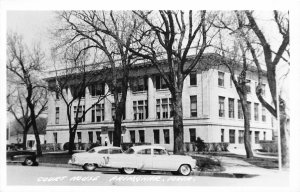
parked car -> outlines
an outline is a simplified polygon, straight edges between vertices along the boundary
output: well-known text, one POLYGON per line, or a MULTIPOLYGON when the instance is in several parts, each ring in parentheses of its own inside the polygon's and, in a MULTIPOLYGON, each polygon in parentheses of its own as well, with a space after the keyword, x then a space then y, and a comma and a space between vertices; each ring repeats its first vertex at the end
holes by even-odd
POLYGON ((7 162, 19 162, 23 164, 21 165, 33 166, 37 166, 38 164, 38 160, 35 151, 23 150, 21 150, 14 148, 7 150, 7 154, 6 156, 7 162))
POLYGON ((131 174, 135 172, 140 170, 147 171, 170 171, 174 174, 180 174, 186 176, 191 173, 192 169, 196 168, 196 160, 189 156, 181 155, 170 155, 166 149, 162 146, 150 145, 143 145, 141 146, 135 146, 128 149, 125 153, 121 154, 117 154, 108 158, 104 161, 105 165, 102 166, 113 168, 117 168, 122 173, 131 174))
POLYGON ((70 159, 68 163, 73 165, 82 166, 83 169, 87 171, 92 171, 103 166, 108 159, 109 159, 111 155, 123 153, 122 149, 119 147, 99 146, 97 147, 95 147, 86 152, 77 153, 73 154, 71 159, 70 159))

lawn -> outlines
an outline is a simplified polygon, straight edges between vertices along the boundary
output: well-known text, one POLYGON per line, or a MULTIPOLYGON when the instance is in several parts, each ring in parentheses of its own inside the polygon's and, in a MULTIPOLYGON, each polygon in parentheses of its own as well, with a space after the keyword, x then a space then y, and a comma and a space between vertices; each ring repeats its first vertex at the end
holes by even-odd
POLYGON ((278 169, 278 159, 270 158, 268 156, 262 157, 254 157, 250 159, 246 158, 246 156, 244 155, 239 155, 228 152, 212 152, 214 153, 209 153, 209 155, 216 156, 234 157, 235 158, 241 159, 249 163, 258 167, 260 167, 270 169, 278 169))

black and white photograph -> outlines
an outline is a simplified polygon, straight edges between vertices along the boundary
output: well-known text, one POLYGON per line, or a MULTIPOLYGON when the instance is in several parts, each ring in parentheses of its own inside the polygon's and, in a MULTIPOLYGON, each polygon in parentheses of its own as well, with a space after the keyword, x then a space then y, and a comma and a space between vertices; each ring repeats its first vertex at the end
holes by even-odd
POLYGON ((35 2, 22 3, 2 1, 1 16, 1 73, 3 77, 1 101, 2 110, 1 149, 1 191, 45 190, 54 190, 81 191, 88 187, 100 191, 105 186, 116 186, 114 190, 123 190, 123 186, 138 186, 148 190, 155 186, 164 186, 163 191, 175 186, 197 187, 190 190, 204 191, 213 187, 226 191, 299 191, 300 185, 294 181, 299 175, 299 157, 299 142, 290 138, 299 138, 297 109, 299 74, 298 65, 299 51, 291 45, 300 43, 297 35, 299 23, 295 17, 297 9, 287 4, 284 8, 277 5, 264 10, 258 5, 255 10, 252 6, 239 8, 202 6, 200 2, 186 7, 150 6, 139 7, 127 5, 123 7, 102 6, 100 2, 86 8, 80 4, 76 7, 64 5, 38 8, 30 7, 35 2))

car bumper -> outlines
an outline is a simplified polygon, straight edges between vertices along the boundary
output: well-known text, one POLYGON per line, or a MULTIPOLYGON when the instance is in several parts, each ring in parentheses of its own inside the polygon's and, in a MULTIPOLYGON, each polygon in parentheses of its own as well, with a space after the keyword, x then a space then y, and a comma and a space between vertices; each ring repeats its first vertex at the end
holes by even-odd
POLYGON ((83 165, 73 162, 72 162, 71 158, 68 162, 68 164, 77 166, 81 166, 83 165))

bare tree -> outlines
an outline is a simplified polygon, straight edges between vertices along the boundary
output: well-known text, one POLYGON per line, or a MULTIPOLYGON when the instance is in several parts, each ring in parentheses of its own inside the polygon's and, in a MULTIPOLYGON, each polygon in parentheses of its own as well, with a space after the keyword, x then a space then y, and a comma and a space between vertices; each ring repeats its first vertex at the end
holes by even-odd
MULTIPOLYGON (((36 123, 36 119, 40 113, 36 111, 37 103, 40 102, 40 98, 39 98, 42 94, 37 91, 45 88, 45 86, 41 84, 39 79, 37 73, 41 72, 44 56, 39 47, 35 46, 32 50, 29 50, 23 42, 21 37, 17 34, 9 34, 7 40, 7 68, 8 72, 13 74, 18 80, 19 85, 23 86, 25 91, 25 95, 26 107, 23 108, 29 110, 30 122, 34 131, 35 138, 37 143, 37 155, 41 157, 42 153, 40 142, 39 134, 36 123)), ((41 105, 44 106, 45 103, 41 105)))
POLYGON ((95 69, 93 64, 88 64, 90 56, 86 51, 82 51, 82 48, 77 44, 67 48, 62 55, 54 55, 58 52, 53 52, 54 62, 56 57, 62 57, 61 61, 59 65, 60 69, 55 70, 56 74, 54 79, 52 78, 49 79, 50 89, 53 94, 53 97, 60 99, 61 98, 66 106, 66 113, 68 122, 69 134, 69 153, 72 154, 75 147, 74 142, 77 129, 80 124, 85 121, 85 116, 89 111, 97 106, 103 99, 109 95, 109 92, 105 91, 104 86, 100 87, 98 91, 101 94, 97 94, 97 97, 90 106, 85 106, 85 102, 83 100, 85 97, 87 87, 88 88, 95 82, 100 84, 105 81, 105 80, 97 70, 95 69))
MULTIPOLYGON (((236 39, 243 41, 249 53, 248 55, 252 56, 252 61, 256 68, 258 79, 258 84, 256 88, 256 95, 261 103, 272 115, 278 119, 277 110, 277 101, 278 103, 277 94, 276 68, 281 59, 282 61, 289 65, 289 60, 285 57, 289 55, 289 22, 288 15, 274 11, 273 13, 275 22, 279 32, 282 37, 277 51, 271 48, 271 44, 267 40, 265 35, 258 25, 256 20, 253 15, 253 11, 234 11, 230 18, 231 22, 227 23, 220 18, 218 27, 222 29, 229 30, 231 35, 235 35, 236 39), (262 78, 264 73, 262 67, 266 65, 267 71, 267 78, 272 99, 272 103, 268 103, 263 96, 263 87, 262 78), (262 53, 263 57, 261 60, 261 54, 262 53)), ((279 97, 280 103, 280 112, 282 115, 280 116, 281 128, 281 142, 282 162, 283 166, 288 167, 288 144, 289 132, 287 126, 287 115, 285 111, 285 101, 279 97)))
MULTIPOLYGON (((131 52, 144 59, 151 62, 159 72, 170 91, 172 96, 172 103, 174 111, 173 121, 174 137, 174 153, 178 153, 183 152, 183 122, 182 95, 183 83, 185 79, 202 59, 205 51, 209 46, 214 36, 215 35, 209 36, 207 34, 212 25, 207 23, 207 15, 206 11, 199 11, 195 15, 193 11, 189 11, 187 15, 184 11, 168 11, 134 11, 135 14, 142 20, 144 24, 140 29, 138 35, 135 36, 135 46, 142 51, 138 52, 132 48, 128 48, 131 52)), ((127 46, 124 42, 123 46, 127 46)))
MULTIPOLYGON (((136 19, 126 12, 86 11, 65 11, 58 13, 59 18, 62 25, 60 26, 55 35, 62 39, 62 45, 67 47, 74 44, 85 42, 87 46, 82 48, 82 51, 89 51, 100 57, 105 56, 108 64, 104 67, 108 75, 106 81, 114 98, 115 108, 116 106, 114 123, 113 146, 120 146, 121 140, 122 129, 121 127, 124 114, 129 78, 129 72, 132 66, 137 60, 137 59, 134 55, 130 53, 127 47, 130 47, 132 43, 132 37, 138 25, 136 19), (126 46, 125 46, 119 41, 118 41, 110 36, 116 37, 124 42, 126 46)), ((102 64, 97 64, 100 68, 102 64)))
MULTIPOLYGON (((30 115, 30 111, 25 99, 26 97, 23 92, 22 88, 19 88, 15 91, 17 91, 17 95, 11 94, 8 97, 8 110, 14 117, 16 121, 20 126, 22 129, 23 141, 22 146, 24 150, 26 150, 27 136, 29 130, 32 125, 31 117, 30 115)), ((45 89, 40 89, 36 91, 35 92, 36 95, 39 94, 39 96, 35 96, 33 97, 34 99, 33 103, 35 107, 36 113, 36 118, 34 119, 38 119, 41 114, 45 111, 47 110, 47 90, 45 89)))
POLYGON ((253 15, 253 11, 244 11, 247 17, 249 22, 248 28, 252 30, 259 42, 259 49, 263 49, 264 62, 260 61, 257 55, 257 51, 251 42, 246 39, 247 45, 251 51, 252 56, 258 71, 259 80, 258 85, 256 89, 256 93, 260 101, 267 109, 270 113, 280 121, 281 157, 283 167, 288 168, 289 166, 289 136, 288 117, 286 111, 286 104, 284 100, 279 95, 279 102, 277 97, 278 92, 277 81, 278 75, 276 75, 276 68, 281 60, 289 65, 289 59, 286 59, 286 54, 289 58, 289 20, 288 13, 281 13, 275 10, 273 13, 275 22, 278 28, 278 31, 282 37, 277 50, 275 50, 272 48, 265 35, 257 23, 256 19, 253 15), (273 106, 264 100, 262 96, 262 85, 261 81, 262 73, 262 65, 265 65, 267 69, 267 74, 268 82, 273 102, 273 106), (281 113, 278 116, 278 111, 281 113), (276 107, 280 105, 279 109, 276 107), (276 103, 280 102, 279 105, 276 103))

